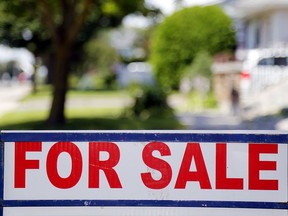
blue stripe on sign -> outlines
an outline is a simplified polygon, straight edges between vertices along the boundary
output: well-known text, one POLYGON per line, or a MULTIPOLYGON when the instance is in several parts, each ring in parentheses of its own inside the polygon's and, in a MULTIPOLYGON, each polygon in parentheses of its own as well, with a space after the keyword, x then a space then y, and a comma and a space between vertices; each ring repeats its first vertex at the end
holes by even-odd
POLYGON ((4 143, 0 141, 0 200, 2 205, 2 201, 4 196, 4 190, 3 192, 4 184, 4 143))
POLYGON ((288 143, 288 133, 282 133, 262 131, 254 133, 250 131, 231 132, 225 131, 202 132, 190 131, 150 131, 113 131, 104 132, 98 131, 87 131, 83 132, 75 131, 52 131, 48 132, 42 131, 30 131, 24 132, 6 131, 2 131, 1 138, 3 142, 28 141, 55 141, 53 142, 62 141, 103 141, 120 142, 147 141, 145 142, 153 141, 176 142, 225 142, 248 143, 246 142, 255 143, 288 143))
MULTIPOLYGON (((0 139, 0 203, 1 201, 0 206, 0 216, 3 216, 3 205, 4 189, 3 191, 4 185, 4 144, 0 139)), ((1 137, 1 133, 0 135, 1 137)))
POLYGON ((185 201, 163 200, 27 200, 20 201, 14 200, 4 200, 3 203, 3 207, 44 207, 51 206, 60 207, 69 206, 73 207, 90 206, 102 206, 119 207, 123 206, 138 207, 192 207, 215 208, 246 208, 269 209, 288 209, 287 203, 263 202, 246 202, 224 201, 185 201))
POLYGON ((3 190, 4 186, 3 181, 4 183, 4 143, 2 142, 0 142, 0 199, 3 200, 3 196, 4 192, 3 190))

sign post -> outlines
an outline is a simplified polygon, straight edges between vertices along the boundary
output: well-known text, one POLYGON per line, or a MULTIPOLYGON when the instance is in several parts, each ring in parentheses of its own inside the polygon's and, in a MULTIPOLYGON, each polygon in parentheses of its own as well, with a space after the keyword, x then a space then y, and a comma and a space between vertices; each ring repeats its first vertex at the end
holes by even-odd
POLYGON ((86 131, 1 131, 1 165, 0 172, 2 176, 0 185, 1 201, 0 215, 9 216, 24 216, 42 215, 49 216, 60 215, 79 216, 116 215, 207 215, 220 216, 228 213, 239 216, 246 215, 287 215, 288 203, 287 172, 288 152, 287 145, 288 135, 277 131, 229 131, 86 131))

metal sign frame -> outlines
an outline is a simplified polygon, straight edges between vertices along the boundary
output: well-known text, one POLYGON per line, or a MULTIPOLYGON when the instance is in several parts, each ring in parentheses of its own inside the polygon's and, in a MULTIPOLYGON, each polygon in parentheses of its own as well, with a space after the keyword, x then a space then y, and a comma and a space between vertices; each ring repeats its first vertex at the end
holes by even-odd
POLYGON ((135 207, 190 207, 213 208, 226 208, 271 209, 288 210, 288 206, 287 202, 272 202, 214 201, 209 201, 195 200, 191 201, 167 200, 4 200, 4 171, 5 167, 4 160, 4 142, 14 142, 37 141, 48 142, 69 141, 73 142, 80 141, 82 142, 87 141, 128 142, 150 142, 154 141, 173 142, 202 142, 213 143, 217 142, 250 143, 274 143, 286 145, 288 142, 288 133, 280 131, 1 131, 0 136, 0 172, 1 176, 0 187, 0 216, 3 215, 3 207, 65 207, 98 206, 120 207, 124 206, 135 207))

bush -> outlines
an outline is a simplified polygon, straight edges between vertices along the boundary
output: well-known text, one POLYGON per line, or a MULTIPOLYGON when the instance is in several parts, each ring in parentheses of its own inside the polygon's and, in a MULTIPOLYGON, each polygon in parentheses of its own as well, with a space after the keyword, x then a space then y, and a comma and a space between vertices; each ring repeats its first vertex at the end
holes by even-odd
POLYGON ((197 53, 204 50, 208 52, 211 55, 225 51, 233 51, 235 47, 235 33, 232 27, 232 22, 228 16, 217 6, 208 6, 206 7, 196 7, 186 8, 179 11, 166 18, 156 29, 152 37, 151 54, 151 60, 155 73, 156 77, 161 85, 167 88, 178 88, 179 82, 182 76, 183 70, 186 66, 192 63, 197 53))
POLYGON ((155 116, 159 117, 160 116, 169 116, 173 115, 173 113, 172 109, 168 106, 167 101, 167 96, 165 92, 161 89, 157 87, 145 86, 139 86, 137 90, 134 85, 134 104, 132 108, 131 109, 132 115, 142 118, 147 118, 155 116))

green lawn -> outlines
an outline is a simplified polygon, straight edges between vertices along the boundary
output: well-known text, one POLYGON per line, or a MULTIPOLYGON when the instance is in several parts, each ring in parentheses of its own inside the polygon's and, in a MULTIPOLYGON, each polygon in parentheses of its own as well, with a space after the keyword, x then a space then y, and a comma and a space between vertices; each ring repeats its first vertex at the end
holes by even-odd
POLYGON ((69 117, 66 124, 61 126, 53 127, 49 126, 45 124, 45 113, 36 113, 35 115, 31 114, 27 115, 25 114, 26 118, 25 119, 21 113, 11 113, 1 119, 0 126, 1 130, 62 130, 60 129, 67 130, 134 130, 143 129, 147 130, 158 129, 160 130, 165 129, 183 129, 179 122, 174 118, 151 118, 146 120, 137 118, 129 118, 122 116, 116 117, 114 118, 102 116, 80 117, 69 117), (10 118, 12 114, 16 119, 19 117, 22 119, 15 120, 15 118, 10 118))
MULTIPOLYGON (((184 129, 175 116, 162 116, 152 117, 145 119, 138 118, 127 115, 127 111, 128 107, 121 107, 113 106, 105 107, 105 104, 101 107, 87 106, 84 105, 79 107, 67 107, 65 114, 67 118, 67 121, 65 125, 49 127, 45 122, 47 118, 50 107, 40 108, 37 111, 36 107, 45 101, 51 100, 51 92, 49 87, 41 87, 37 93, 29 95, 22 100, 19 109, 10 112, 1 117, 0 118, 0 130, 61 130, 59 129, 67 130, 115 130, 154 129, 184 129), (30 111, 28 104, 32 103, 30 111), (25 110, 20 108, 26 106, 25 110)), ((67 97, 73 100, 83 100, 83 103, 98 99, 110 99, 129 98, 129 94, 125 91, 77 91, 73 90, 68 92, 67 97)))
POLYGON ((193 112, 197 112, 205 110, 210 110, 217 109, 217 100, 215 96, 212 92, 209 92, 205 97, 201 97, 201 95, 194 91, 187 94, 183 94, 178 92, 171 93, 171 97, 177 98, 178 103, 174 106, 174 110, 178 112, 178 113, 193 112))
MULTIPOLYGON (((93 98, 97 97, 98 98, 108 98, 123 97, 127 96, 127 91, 122 90, 114 91, 108 91, 100 90, 90 91, 70 90, 69 90, 67 94, 68 99, 70 97, 78 98, 77 97, 93 98)), ((32 93, 21 100, 23 101, 35 100, 42 99, 46 99, 51 98, 52 95, 51 88, 50 86, 40 86, 42 87, 38 87, 38 91, 36 93, 32 93)))

